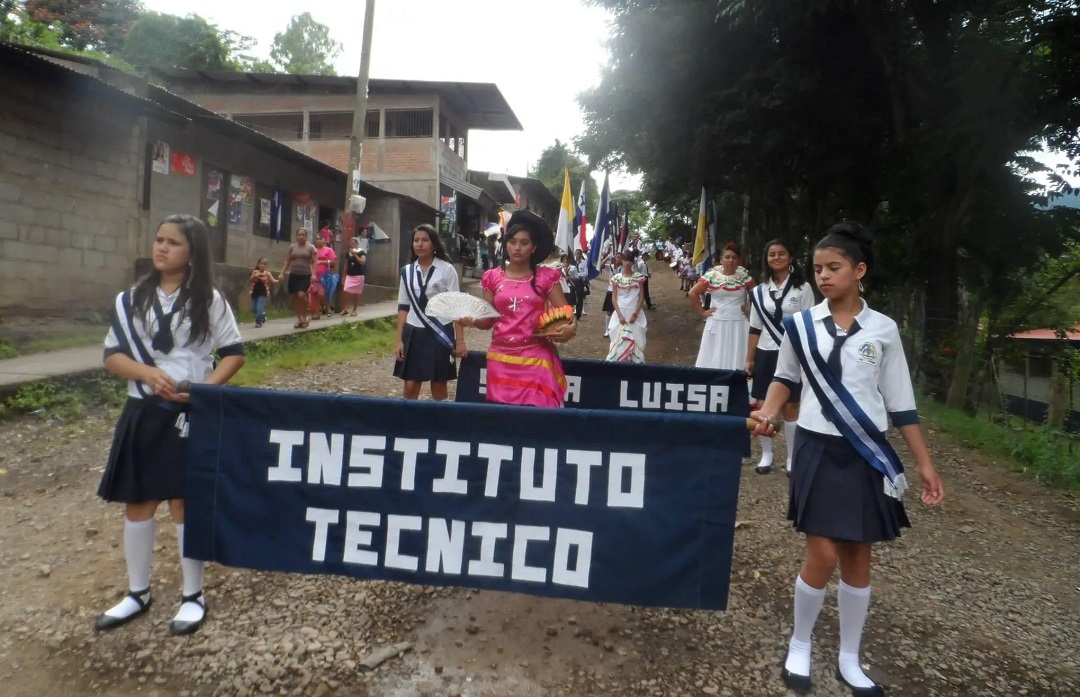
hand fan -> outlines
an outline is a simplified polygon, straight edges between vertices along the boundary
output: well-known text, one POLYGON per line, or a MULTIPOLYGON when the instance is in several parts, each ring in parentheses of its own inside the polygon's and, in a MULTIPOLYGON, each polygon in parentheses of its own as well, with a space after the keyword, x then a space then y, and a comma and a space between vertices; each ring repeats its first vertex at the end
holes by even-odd
POLYGON ((540 337, 550 336, 556 334, 559 329, 574 321, 574 310, 570 305, 554 308, 544 313, 539 319, 538 325, 533 334, 540 337))
POLYGON ((452 322, 467 317, 475 319, 497 318, 501 316, 498 311, 484 300, 464 292, 443 292, 430 299, 425 310, 425 314, 435 317, 443 322, 452 322))

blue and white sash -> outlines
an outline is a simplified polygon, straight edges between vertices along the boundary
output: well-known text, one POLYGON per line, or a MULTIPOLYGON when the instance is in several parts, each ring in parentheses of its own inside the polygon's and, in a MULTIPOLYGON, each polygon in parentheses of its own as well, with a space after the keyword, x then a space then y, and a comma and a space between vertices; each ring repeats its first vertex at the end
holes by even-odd
MULTIPOLYGON (((455 343, 448 333, 445 327, 437 322, 432 318, 425 314, 427 281, 420 286, 420 296, 416 296, 415 285, 415 280, 418 274, 418 264, 412 263, 401 269, 401 276, 411 307, 425 327, 432 331, 437 340, 450 350, 454 351, 455 343)), ((428 283, 435 269, 433 264, 428 273, 428 283)))
MULTIPOLYGON (((765 300, 764 296, 765 288, 764 284, 756 287, 750 293, 750 299, 762 320, 762 325, 769 334, 778 347, 781 345, 783 340, 784 330, 781 319, 781 324, 776 324, 773 314, 765 312, 765 300)), ((782 305, 783 301, 787 294, 786 291, 778 302, 778 305, 782 305)))
POLYGON ((879 431, 873 421, 857 403, 852 395, 827 365, 826 358, 819 352, 811 311, 807 310, 784 319, 787 336, 795 350, 805 375, 819 402, 824 413, 829 420, 867 462, 871 466, 884 475, 884 494, 901 501, 908 486, 900 458, 887 439, 884 433, 879 431))

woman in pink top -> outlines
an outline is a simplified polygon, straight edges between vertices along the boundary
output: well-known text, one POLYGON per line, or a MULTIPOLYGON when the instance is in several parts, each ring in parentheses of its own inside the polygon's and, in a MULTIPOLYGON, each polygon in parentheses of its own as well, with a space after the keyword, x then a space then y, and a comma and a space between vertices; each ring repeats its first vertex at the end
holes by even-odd
POLYGON ((336 254, 332 248, 326 244, 323 238, 320 236, 315 238, 316 256, 316 278, 309 291, 311 298, 311 310, 313 319, 320 319, 320 312, 330 315, 333 310, 329 307, 328 296, 328 290, 323 283, 323 279, 326 274, 333 271, 336 260, 336 254))
POLYGON ((487 355, 487 400, 496 403, 546 407, 562 407, 568 383, 553 342, 565 342, 576 334, 576 322, 565 326, 549 339, 534 336, 540 317, 548 308, 566 306, 566 299, 560 285, 561 270, 537 265, 550 254, 554 244, 551 229, 539 216, 527 211, 517 211, 510 219, 502 242, 510 264, 485 271, 482 280, 484 296, 502 315, 497 319, 475 320, 468 318, 461 321, 462 325, 486 329, 493 328, 493 335, 487 355))

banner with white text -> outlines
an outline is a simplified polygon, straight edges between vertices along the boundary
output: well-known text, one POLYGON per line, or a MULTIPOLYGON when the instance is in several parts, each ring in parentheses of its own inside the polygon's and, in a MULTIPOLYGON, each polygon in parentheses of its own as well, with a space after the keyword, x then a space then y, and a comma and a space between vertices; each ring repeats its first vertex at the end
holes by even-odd
MULTIPOLYGON (((654 364, 637 364, 563 358, 562 363, 568 382, 565 407, 584 409, 610 409, 701 414, 722 414, 745 417, 749 415, 749 392, 745 372, 654 364)), ((482 352, 470 352, 460 364, 456 390, 456 402, 484 402, 486 390, 486 355, 482 352)))
POLYGON ((541 409, 495 405, 377 399, 197 385, 192 392, 187 476, 185 553, 191 557, 243 568, 509 591, 552 597, 650 606, 725 609, 730 577, 741 458, 750 440, 742 417, 603 410, 541 409))

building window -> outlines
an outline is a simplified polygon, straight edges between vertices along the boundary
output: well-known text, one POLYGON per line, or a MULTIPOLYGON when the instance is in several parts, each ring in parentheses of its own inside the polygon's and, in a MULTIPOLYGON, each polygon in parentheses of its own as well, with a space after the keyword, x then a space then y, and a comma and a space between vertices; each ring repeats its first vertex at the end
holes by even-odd
POLYGON ((365 125, 365 138, 380 138, 380 110, 367 111, 365 125))
POLYGON ((351 137, 352 129, 353 112, 314 112, 309 115, 309 140, 346 140, 351 137))
POLYGON ((410 138, 433 137, 433 131, 434 113, 432 109, 413 109, 391 110, 387 109, 386 114, 386 138, 410 138))
POLYGON ((233 120, 276 140, 303 140, 304 113, 287 113, 285 114, 235 114, 233 120))
MULTIPOLYGON (((282 192, 282 211, 273 211, 272 202, 276 191, 274 186, 256 180, 255 187, 255 201, 253 201, 254 235, 262 238, 276 239, 275 226, 280 216, 282 229, 281 240, 290 241, 292 237, 291 230, 291 224, 293 212, 292 205, 292 196, 282 192), (262 215, 263 200, 269 202, 271 212, 268 219, 269 222, 264 222, 262 215)), ((271 266, 275 263, 272 259, 271 266)))

